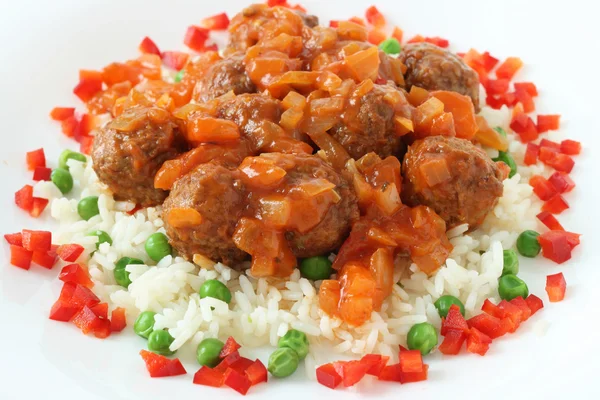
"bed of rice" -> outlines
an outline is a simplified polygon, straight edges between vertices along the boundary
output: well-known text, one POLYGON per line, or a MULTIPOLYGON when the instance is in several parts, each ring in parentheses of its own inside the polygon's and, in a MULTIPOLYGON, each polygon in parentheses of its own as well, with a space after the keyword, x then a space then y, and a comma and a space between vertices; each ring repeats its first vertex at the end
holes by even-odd
MULTIPOLYGON (((320 283, 301 278, 297 269, 288 280, 254 279, 247 270, 240 272, 221 264, 203 261, 202 268, 179 257, 167 256, 156 265, 145 255, 144 242, 153 232, 164 232, 160 207, 141 210, 132 215, 127 214, 135 204, 114 201, 111 194, 98 180, 89 162, 85 164, 69 159, 70 170, 75 180, 75 189, 68 198, 63 197, 51 182, 40 182, 35 186, 34 196, 52 199, 51 214, 61 225, 55 235, 56 243, 77 243, 85 247, 87 255, 95 250, 97 236, 86 236, 90 231, 101 230, 108 232, 114 244, 102 243, 90 260, 79 260, 88 265, 96 294, 112 308, 123 307, 127 309, 130 326, 139 312, 149 310, 156 311, 156 328, 167 328, 174 339, 170 349, 193 350, 203 338, 233 336, 244 346, 276 345, 278 339, 291 327, 305 332, 311 343, 311 351, 305 363, 308 376, 314 377, 315 367, 325 361, 320 359, 323 346, 348 355, 360 355, 373 352, 396 357, 398 345, 405 345, 407 332, 413 324, 427 321, 439 328, 441 321, 433 302, 442 295, 451 294, 461 299, 465 305, 467 317, 477 313, 486 298, 497 298, 497 281, 503 266, 503 249, 513 247, 519 233, 526 229, 539 229, 536 217, 541 205, 526 182, 532 174, 549 174, 542 164, 527 167, 522 164, 525 147, 509 132, 510 146, 509 150, 519 165, 518 174, 504 182, 504 194, 478 231, 466 234, 466 225, 456 227, 447 233, 455 248, 444 266, 429 278, 412 265, 410 277, 401 280, 380 311, 372 314, 371 320, 360 327, 352 327, 323 313, 318 306, 318 288, 320 283), (212 298, 200 299, 197 293, 201 284, 207 279, 218 279, 227 285, 234 296, 230 305, 212 298), (114 263, 123 256, 140 258, 149 264, 127 266, 132 283, 127 290, 116 284, 113 275, 114 263), (79 218, 76 208, 79 198, 98 194, 100 214, 85 222, 79 218)), ((484 108, 483 113, 491 125, 508 128, 511 111, 484 108)), ((557 134, 550 132, 551 139, 557 134)))

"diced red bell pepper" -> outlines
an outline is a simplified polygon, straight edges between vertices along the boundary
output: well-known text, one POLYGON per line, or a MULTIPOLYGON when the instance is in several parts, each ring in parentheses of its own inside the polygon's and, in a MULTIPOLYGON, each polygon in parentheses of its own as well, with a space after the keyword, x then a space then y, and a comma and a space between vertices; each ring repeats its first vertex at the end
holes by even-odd
POLYGON ((32 210, 33 204, 33 187, 30 185, 26 185, 15 193, 15 204, 20 208, 28 212, 32 210))
POLYGON ((337 20, 330 20, 329 27, 332 28, 337 28, 339 24, 339 21, 337 20))
POLYGON ((385 366, 378 377, 379 380, 386 381, 401 382, 402 371, 399 363, 385 366))
POLYGON ((536 164, 538 159, 540 148, 539 146, 530 142, 531 143, 527 143, 527 146, 524 158, 524 161, 525 165, 532 165, 536 164))
POLYGON ((224 382, 224 373, 215 370, 206 366, 202 366, 194 375, 193 383, 195 384, 214 387, 221 387, 224 382))
POLYGON ((93 98, 96 94, 102 90, 102 80, 92 79, 83 79, 77 84, 72 92, 84 102, 87 102, 93 98))
POLYGON ((52 306, 49 318, 53 320, 66 322, 70 320, 82 307, 78 304, 73 304, 71 301, 77 285, 72 283, 65 283, 62 289, 58 300, 52 306))
POLYGON ((46 161, 44 152, 43 148, 42 148, 32 151, 26 153, 26 159, 27 165, 29 170, 33 171, 38 167, 46 167, 46 161))
POLYGON ((94 137, 92 136, 82 136, 80 139, 80 152, 87 155, 90 155, 92 150, 94 141, 94 137))
POLYGON ((33 178, 31 178, 35 181, 49 181, 52 170, 50 168, 44 167, 36 167, 33 174, 33 178))
POLYGON ((88 274, 79 264, 73 263, 75 264, 70 264, 63 267, 59 275, 59 279, 65 282, 70 282, 82 285, 88 288, 92 288, 93 284, 88 274))
POLYGON ((556 171, 547 179, 554 188, 555 188, 558 193, 566 193, 571 191, 576 185, 574 181, 570 177, 567 173, 556 171))
POLYGON ((513 304, 510 303, 503 299, 497 306, 503 310, 504 310, 506 317, 512 321, 512 327, 507 331, 512 333, 516 331, 520 325, 523 320, 523 313, 521 309, 513 304))
POLYGON ((555 142, 544 138, 540 142, 540 147, 545 148, 549 148, 555 151, 560 151, 561 147, 560 143, 555 142))
POLYGON ((500 319, 486 313, 482 313, 478 315, 473 317, 467 321, 470 328, 475 328, 479 331, 485 334, 493 339, 500 337, 507 333, 503 328, 502 324, 500 319))
POLYGON ((569 208, 569 205, 562 195, 556 194, 545 203, 542 207, 542 211, 549 212, 553 214, 560 214, 565 210, 569 208))
POLYGON ((430 43, 442 48, 447 48, 449 45, 449 41, 446 39, 439 37, 435 36, 437 37, 426 37, 424 41, 428 43, 430 43))
POLYGON ((70 117, 74 116, 75 108, 67 107, 56 107, 51 110, 50 116, 53 120, 58 121, 62 121, 70 117))
POLYGON ((230 20, 226 13, 222 13, 206 18, 202 20, 201 25, 205 28, 209 30, 225 30, 229 27, 230 20))
POLYGON ((316 369, 316 374, 317 380, 320 384, 330 388, 335 389, 342 381, 342 377, 337 373, 335 368, 332 363, 328 363, 320 366, 316 369))
POLYGON ((108 318, 108 304, 106 303, 99 303, 94 306, 90 308, 97 316, 101 318, 106 319, 108 318))
POLYGON ((52 236, 51 232, 47 231, 35 231, 23 229, 22 234, 23 247, 28 250, 33 251, 49 251, 51 248, 52 236))
POLYGON ((10 249, 11 257, 10 261, 12 265, 16 266, 23 269, 28 270, 30 267, 33 255, 33 252, 26 249, 20 246, 10 245, 10 249))
POLYGON ((423 368, 423 362, 422 355, 420 350, 408 350, 406 351, 401 351, 399 354, 399 361, 401 368, 402 372, 421 372, 423 368))
POLYGON ((571 258, 572 247, 568 237, 564 231, 550 231, 538 236, 538 241, 542 249, 542 255, 546 258, 551 260, 559 264, 563 263, 571 258))
POLYGON ((375 6, 371 6, 366 10, 365 17, 368 22, 372 25, 376 27, 382 27, 386 25, 386 21, 384 16, 383 15, 375 6))
POLYGON ((72 305, 81 307, 85 306, 92 307, 100 302, 100 300, 90 289, 78 284, 70 283, 65 283, 64 286, 73 286, 72 295, 68 300, 72 305))
POLYGON ((442 321, 441 333, 444 337, 448 331, 453 329, 467 332, 469 328, 467 323, 461 313, 459 307, 453 304, 450 308, 446 318, 445 317, 442 321))
POLYGON ((179 360, 180 359, 168 359, 167 357, 144 350, 141 350, 140 353, 146 365, 146 367, 151 377, 164 377, 182 375, 187 373, 185 369, 179 360))
POLYGON ((521 68, 523 64, 522 60, 516 57, 508 57, 498 68, 496 71, 496 76, 499 78, 512 79, 516 72, 521 68))
POLYGON ((562 272, 556 274, 547 276, 546 285, 545 289, 548 294, 550 302, 559 302, 563 300, 565 296, 566 288, 566 281, 562 272))
POLYGON ((572 155, 577 155, 581 153, 581 143, 577 141, 566 139, 568 140, 563 140, 560 144, 560 150, 563 154, 572 155))
POLYGON ((522 90, 526 92, 531 96, 533 97, 538 96, 538 93, 537 88, 534 83, 530 82, 515 82, 514 84, 515 90, 522 90))
POLYGON ((560 126, 560 115, 537 115, 537 124, 538 132, 541 133, 546 132, 552 130, 558 130, 560 126))
POLYGON ((403 384, 407 383, 418 382, 427 380, 428 376, 428 371, 429 365, 424 364, 420 372, 408 372, 400 371, 400 382, 403 384))
POLYGON ((102 71, 92 70, 79 70, 79 80, 82 81, 86 80, 97 81, 101 81, 102 79, 102 71))
POLYGON ((270 7, 281 6, 285 6, 287 2, 287 0, 267 0, 267 5, 270 7))
POLYGON ((481 310, 482 308, 482 311, 490 315, 499 319, 503 319, 506 315, 505 311, 493 303, 488 299, 486 299, 483 304, 481 310))
POLYGON ((230 367, 242 358, 238 351, 236 350, 223 359, 214 369, 219 372, 224 373, 230 367))
POLYGON ((557 193, 553 185, 551 185, 543 176, 535 175, 530 178, 529 183, 532 187, 534 192, 540 199, 544 201, 548 200, 553 197, 557 193))
POLYGON ((22 234, 23 233, 19 232, 17 233, 7 234, 3 234, 5 239, 9 244, 17 246, 22 247, 22 234))
POLYGON ((232 368, 230 368, 225 372, 224 379, 224 385, 228 386, 244 396, 248 391, 252 385, 251 381, 244 374, 239 372, 232 368))
POLYGON ((242 374, 244 374, 248 367, 249 368, 254 362, 254 361, 250 359, 244 357, 240 357, 236 362, 232 363, 229 367, 237 371, 242 374))
POLYGON ((514 132, 518 134, 522 142, 525 143, 535 140, 539 137, 538 132, 534 122, 530 117, 523 113, 518 113, 520 114, 515 115, 510 123, 510 127, 514 132))
POLYGON ((110 322, 111 332, 120 332, 127 326, 126 321, 126 309, 119 307, 114 309, 111 314, 111 318, 110 322))
POLYGON ((564 229, 560 223, 550 212, 544 211, 537 215, 537 218, 547 227, 551 230, 559 230, 564 231, 564 229))
POLYGON ((342 382, 345 387, 349 387, 353 386, 361 380, 362 380, 371 366, 362 363, 356 360, 350 361, 344 361, 334 362, 333 366, 335 370, 342 379, 342 382))
POLYGON ((72 262, 76 261, 78 257, 82 254, 84 250, 83 246, 76 244, 66 244, 60 246, 57 250, 57 254, 63 261, 72 262))
POLYGON ((81 137, 89 136, 90 132, 98 127, 99 121, 97 116, 91 115, 86 113, 82 115, 80 120, 78 129, 75 138, 81 143, 81 137))
POLYGON ((386 365, 389 360, 389 356, 384 356, 377 354, 367 354, 361 358, 361 362, 366 365, 369 365, 369 369, 367 371, 367 375, 379 376, 380 372, 386 365))
POLYGON ((220 359, 224 359, 231 354, 238 351, 241 347, 235 340, 234 338, 230 336, 226 341, 219 355, 220 359))
MULTIPOLYGON (((268 372, 266 368, 262 362, 257 358, 252 364, 245 369, 245 373, 246 377, 251 381, 252 386, 256 385, 262 382, 268 382, 268 372)), ((317 371, 317 379, 318 377, 318 369, 317 371)))
POLYGON ((373 29, 368 32, 367 39, 368 42, 375 45, 378 45, 386 39, 387 35, 382 31, 377 29, 373 29))
POLYGON ((528 113, 535 111, 535 104, 533 100, 533 97, 526 91, 522 89, 516 89, 515 92, 515 96, 517 100, 517 101, 521 103, 523 107, 523 112, 528 113))
POLYGON ((481 56, 481 62, 484 68, 488 73, 498 64, 499 60, 491 55, 488 51, 485 51, 481 56))
POLYGON ((531 311, 531 315, 533 315, 538 311, 544 307, 543 302, 540 298, 532 294, 530 294, 525 300, 528 306, 531 311))
POLYGON ((490 344, 492 343, 492 339, 488 336, 475 328, 471 328, 471 329, 467 338, 467 351, 476 354, 483 356, 486 354, 489 349, 490 344))
POLYGON ((487 94, 492 95, 497 95, 507 93, 510 81, 507 79, 489 79, 486 84, 485 88, 487 94))
POLYGON ((86 335, 93 332, 100 327, 101 323, 100 321, 101 319, 90 307, 84 306, 80 311, 76 313, 71 322, 81 330, 86 335))
POLYGON ((169 67, 178 71, 182 69, 186 64, 189 57, 187 53, 176 51, 167 51, 162 53, 162 60, 165 65, 169 67))
POLYGON ((192 25, 188 27, 184 40, 184 44, 193 50, 198 51, 202 50, 206 41, 209 37, 209 30, 207 29, 192 25))
POLYGON ((56 252, 52 251, 33 251, 32 262, 40 266, 48 269, 52 269, 55 264, 56 264, 57 258, 56 252))
POLYGON ((61 121, 61 131, 68 137, 73 137, 78 128, 79 124, 78 120, 75 116, 71 116, 61 121))
POLYGON ((141 42, 139 46, 140 53, 141 52, 145 54, 154 54, 159 56, 162 54, 161 53, 158 47, 153 40, 146 36, 141 42))
POLYGON ((452 329, 447 331, 442 342, 438 348, 441 353, 447 355, 455 355, 459 354, 461 348, 467 337, 467 335, 464 331, 460 330, 456 330, 452 329))
POLYGON ((391 37, 396 39, 400 43, 402 43, 403 37, 403 30, 396 26, 395 26, 392 32, 392 33, 391 37))
POLYGON ((111 335, 111 324, 110 320, 100 318, 100 319, 93 333, 96 338, 104 339, 111 335))
POLYGON ((518 307, 522 312, 522 320, 523 322, 528 320, 532 314, 531 310, 528 305, 526 301, 520 296, 508 301, 512 304, 518 307))
POLYGON ((29 212, 32 217, 37 218, 42 213, 49 203, 49 200, 47 199, 40 198, 34 197, 33 200, 32 208, 29 212))
POLYGON ((348 19, 349 22, 352 22, 361 26, 366 27, 367 24, 366 24, 365 20, 359 17, 354 16, 348 19))

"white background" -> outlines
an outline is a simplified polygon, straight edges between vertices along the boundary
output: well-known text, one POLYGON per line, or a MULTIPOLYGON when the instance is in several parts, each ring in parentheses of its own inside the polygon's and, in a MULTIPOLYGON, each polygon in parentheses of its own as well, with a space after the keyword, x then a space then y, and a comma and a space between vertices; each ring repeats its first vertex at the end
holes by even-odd
MULTIPOLYGON (((579 187, 569 198, 572 208, 559 218, 567 228, 585 235, 571 262, 559 267, 544 261, 524 265, 522 275, 534 293, 547 300, 543 287, 546 274, 564 271, 568 284, 567 298, 561 303, 549 305, 520 329, 518 334, 496 341, 486 357, 464 354, 457 357, 428 356, 431 367, 429 382, 416 384, 362 384, 354 390, 331 391, 297 373, 293 378, 252 388, 249 397, 284 396, 289 399, 332 398, 505 399, 599 399, 598 360, 600 349, 598 338, 600 264, 598 257, 598 165, 600 86, 598 78, 600 31, 597 12, 592 1, 470 1, 466 0, 432 1, 382 0, 375 2, 392 23, 400 25, 409 37, 415 34, 446 37, 455 51, 466 51, 470 46, 502 58, 513 55, 522 57, 527 65, 517 79, 535 81, 541 93, 536 104, 541 113, 562 113, 563 128, 570 137, 583 141, 585 154, 577 158, 573 175, 579 187)), ((80 104, 70 91, 76 83, 78 68, 99 68, 112 61, 136 57, 138 42, 148 34, 164 50, 181 48, 186 26, 199 22, 203 17, 227 10, 231 17, 246 1, 166 1, 2 0, 0 10, 0 50, 2 57, 0 80, 0 181, 3 185, 0 200, 1 234, 27 228, 48 227, 48 220, 33 221, 13 205, 13 193, 31 179, 24 162, 24 152, 43 146, 52 167, 61 149, 75 144, 62 137, 58 124, 52 124, 47 116, 52 106, 80 104)), ((55 271, 47 271, 35 266, 28 272, 9 266, 6 244, 0 245, 0 400, 42 399, 85 400, 108 399, 196 399, 204 397, 239 398, 238 394, 228 389, 213 389, 192 385, 191 378, 197 368, 192 358, 183 358, 189 375, 163 379, 149 379, 138 353, 145 343, 131 334, 115 335, 103 341, 83 336, 74 326, 47 320, 49 308, 61 289, 55 271)), ((302 3, 325 22, 361 14, 374 0, 356 1, 307 0, 302 3)))

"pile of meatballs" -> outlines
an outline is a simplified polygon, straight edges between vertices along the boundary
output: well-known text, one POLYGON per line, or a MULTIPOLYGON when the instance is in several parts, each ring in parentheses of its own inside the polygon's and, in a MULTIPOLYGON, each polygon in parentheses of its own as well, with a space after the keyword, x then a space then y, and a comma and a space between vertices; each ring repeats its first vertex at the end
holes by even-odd
MULTIPOLYGON (((455 55, 431 43, 406 44, 397 59, 380 51, 379 75, 371 90, 359 100, 357 116, 350 123, 340 122, 325 132, 344 148, 351 158, 358 159, 372 152, 383 158, 393 156, 402 162, 402 202, 409 206, 425 205, 433 209, 446 223, 448 229, 466 222, 472 230, 480 224, 502 194, 502 170, 483 151, 468 140, 444 136, 434 136, 410 142, 403 136, 397 136, 394 125, 394 109, 382 98, 391 90, 405 95, 413 85, 424 89, 454 91, 470 97, 477 112, 479 107, 479 82, 477 74, 455 55), (450 179, 432 187, 420 186, 419 164, 431 157, 445 159, 451 174, 450 179), (394 75, 393 66, 401 61, 406 68, 401 79, 394 75)), ((192 208, 202 216, 202 222, 194 226, 174 226, 164 217, 167 236, 178 254, 188 259, 200 254, 214 261, 236 266, 251 256, 238 247, 233 238, 238 221, 256 212, 253 203, 254 189, 248 186, 239 168, 240 160, 233 157, 219 157, 197 167, 177 181, 170 191, 154 188, 154 177, 165 161, 177 158, 192 148, 179 121, 172 115, 157 119, 154 106, 136 111, 140 117, 134 129, 119 130, 119 116, 97 132, 92 152, 93 166, 99 178, 113 193, 115 199, 132 202, 142 207, 162 205, 164 214, 175 208, 192 208)), ((247 50, 261 41, 261 30, 281 14, 294 12, 289 10, 271 10, 262 4, 247 8, 234 18, 230 27, 230 41, 221 59, 209 66, 195 84, 193 103, 205 103, 229 94, 228 100, 218 103, 217 117, 237 124, 242 138, 249 137, 263 120, 278 124, 284 109, 280 100, 259 89, 249 76, 244 62, 247 50)), ((298 138, 313 147, 313 154, 275 154, 270 158, 287 173, 275 190, 281 192, 301 183, 323 178, 333 184, 339 201, 331 203, 318 224, 307 229, 284 228, 283 235, 295 257, 326 255, 339 249, 360 216, 356 195, 345 171, 335 168, 316 154, 320 149, 307 136, 299 134, 298 138)), ((310 38, 331 33, 334 29, 319 26, 316 17, 295 12, 300 24, 303 48, 298 57, 298 68, 305 71, 322 51, 339 60, 350 40, 339 40, 327 49, 319 49, 310 38)), ((259 157, 261 153, 250 147, 242 156, 259 157)), ((356 44, 362 49, 372 47, 365 41, 357 40, 356 44)))

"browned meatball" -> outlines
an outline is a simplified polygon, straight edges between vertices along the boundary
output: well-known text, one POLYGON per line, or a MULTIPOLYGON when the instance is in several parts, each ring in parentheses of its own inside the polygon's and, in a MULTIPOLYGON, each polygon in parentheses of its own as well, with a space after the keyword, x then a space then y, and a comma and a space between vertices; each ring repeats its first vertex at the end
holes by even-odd
POLYGON ((402 201, 410 206, 423 205, 431 207, 445 220, 449 228, 465 223, 469 224, 470 229, 477 227, 492 209, 503 192, 503 186, 502 182, 504 173, 501 168, 487 156, 485 152, 468 141, 463 139, 440 136, 435 136, 416 141, 409 147, 403 163, 403 172, 404 182, 402 194, 402 201), (448 175, 437 173, 428 178, 423 172, 427 170, 427 164, 432 161, 437 163, 441 161, 446 163, 448 175))
POLYGON ((151 107, 152 108, 137 108, 126 111, 109 123, 96 135, 91 155, 93 160, 93 167, 100 180, 107 185, 114 194, 115 199, 134 202, 142 206, 150 206, 161 204, 169 192, 154 188, 154 177, 164 162, 174 158, 186 149, 185 141, 171 115, 163 109, 151 107))
POLYGON ((414 85, 429 90, 443 90, 454 91, 470 97, 477 112, 479 112, 479 79, 477 73, 472 69, 458 56, 435 45, 424 42, 406 45, 398 58, 406 65, 407 69, 405 76, 406 87, 408 91, 414 85))
POLYGON ((238 179, 237 172, 214 163, 207 163, 200 166, 176 182, 163 207, 163 216, 168 237, 173 248, 181 255, 191 260, 195 254, 201 254, 216 262, 221 262, 233 266, 247 258, 247 254, 236 247, 232 239, 232 235, 244 209, 246 195, 242 182, 238 179), (197 211, 201 216, 201 223, 197 225, 185 226, 173 226, 170 222, 170 213, 176 209, 189 209, 197 211))
POLYGON ((406 101, 404 95, 396 89, 387 85, 375 85, 373 89, 362 98, 349 100, 349 107, 358 107, 356 116, 347 114, 343 122, 331 129, 330 134, 347 150, 351 157, 357 159, 370 152, 374 152, 382 158, 402 153, 404 145, 401 139, 397 134, 394 120, 395 108, 383 98, 390 91, 396 92, 406 104, 398 106, 404 114, 410 116, 410 107, 406 101))
POLYGON ((198 82, 195 87, 193 96, 196 101, 201 102, 206 102, 220 96, 232 91, 236 94, 251 93, 257 92, 255 86, 246 73, 244 62, 244 54, 238 53, 218 61, 210 67, 206 73, 198 82))
POLYGON ((308 231, 303 233, 293 230, 288 230, 285 236, 295 256, 303 258, 326 254, 339 248, 348 235, 352 225, 359 217, 359 211, 355 194, 346 180, 330 166, 318 157, 313 155, 270 154, 269 157, 276 157, 276 164, 284 166, 287 171, 284 184, 289 187, 301 184, 317 178, 327 180, 336 185, 334 189, 340 197, 338 202, 330 206, 319 223, 308 231))

